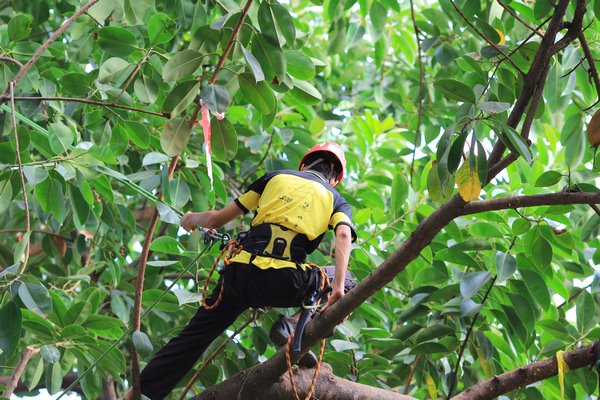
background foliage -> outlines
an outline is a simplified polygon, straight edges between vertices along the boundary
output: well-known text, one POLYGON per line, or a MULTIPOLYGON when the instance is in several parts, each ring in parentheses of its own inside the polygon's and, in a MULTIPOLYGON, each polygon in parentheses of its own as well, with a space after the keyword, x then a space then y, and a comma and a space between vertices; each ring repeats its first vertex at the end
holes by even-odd
MULTIPOLYGON (((350 267, 360 280, 371 272, 397 248, 417 225, 458 191, 466 201, 577 190, 597 193, 598 168, 583 129, 598 97, 581 46, 572 44, 554 58, 528 143, 507 126, 507 116, 516 99, 553 7, 549 0, 503 2, 459 0, 414 1, 414 22, 410 2, 389 0, 255 1, 238 33, 234 28, 246 5, 232 1, 100 0, 51 45, 15 89, 19 150, 24 169, 32 231, 24 230, 26 215, 17 163, 17 149, 9 104, 4 97, 0 151, 0 322, 0 372, 9 376, 27 346, 38 350, 25 368, 22 391, 35 392, 41 383, 52 393, 60 392, 63 376, 87 370, 121 336, 130 332, 137 266, 152 207, 148 194, 163 193, 164 203, 183 211, 202 211, 227 204, 267 169, 294 168, 307 148, 324 139, 337 141, 347 150, 348 176, 339 189, 352 205, 358 236, 350 267), (487 157, 498 139, 521 158, 479 192, 487 177, 487 157), (202 130, 197 121, 200 98, 212 113, 212 184, 208 174, 202 130), (225 64, 216 67, 233 34, 237 35, 225 64), (181 154, 172 179, 167 175, 169 160, 181 154), (24 263, 25 243, 31 243, 29 260, 24 263), (65 101, 66 96, 92 102, 65 101)), ((599 339, 599 216, 591 207, 566 205, 503 210, 462 217, 451 222, 403 273, 354 312, 329 341, 325 358, 337 375, 370 385, 431 399, 520 366, 599 339), (459 352, 461 366, 454 377, 459 352)), ((141 329, 116 346, 79 385, 86 398, 100 398, 105 382, 115 382, 120 391, 129 385, 131 340, 144 360, 182 328, 196 310, 201 284, 217 252, 216 248, 193 264, 182 280, 143 317, 141 329)), ((0 2, 0 88, 5 88, 49 36, 83 5, 77 0, 9 1, 0 2)), ((144 283, 143 306, 150 307, 204 246, 199 234, 181 235, 173 207, 159 206, 161 224, 153 241, 144 283)), ((271 356, 276 350, 268 343, 267 331, 280 310, 267 310, 201 373, 196 387, 199 391, 271 356)), ((582 368, 565 376, 564 397, 574 399, 597 393, 597 377, 582 368)), ((558 377, 509 394, 509 398, 550 399, 562 397, 558 377)), ((592 48, 600 36, 595 1, 584 16, 585 35, 592 48)), ((330 237, 311 261, 331 264, 330 237)), ((234 233, 249 226, 246 221, 226 228, 234 233)))

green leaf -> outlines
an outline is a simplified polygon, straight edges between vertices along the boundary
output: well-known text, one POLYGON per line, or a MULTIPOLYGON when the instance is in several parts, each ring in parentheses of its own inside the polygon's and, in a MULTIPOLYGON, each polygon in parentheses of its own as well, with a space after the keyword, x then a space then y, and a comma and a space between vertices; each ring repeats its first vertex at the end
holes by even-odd
POLYGON ((408 181, 404 175, 400 174, 395 174, 392 183, 392 187, 391 208, 393 215, 396 217, 400 215, 400 212, 408 196, 410 188, 408 181))
POLYGON ((455 328, 451 327, 447 325, 439 324, 435 324, 423 329, 416 335, 415 340, 416 343, 420 343, 429 341, 443 337, 455 334, 455 328))
POLYGON ((542 328, 544 333, 548 333, 557 338, 563 340, 569 338, 569 334, 563 324, 558 321, 545 319, 546 320, 541 320, 536 323, 536 325, 542 328))
POLYGON ((191 129, 186 119, 180 118, 168 122, 163 130, 161 134, 160 141, 162 149, 168 156, 173 157, 181 153, 185 148, 189 140, 191 129))
POLYGON ((331 346, 338 352, 351 350, 355 350, 360 348, 360 346, 356 343, 351 342, 343 340, 334 339, 330 341, 331 346))
POLYGON ((532 243, 531 254, 535 263, 540 267, 545 268, 549 266, 552 260, 553 256, 553 251, 552 247, 548 241, 539 233, 535 238, 532 243))
POLYGON ((255 78, 255 82, 264 81, 265 78, 264 73, 260 64, 254 55, 248 50, 243 46, 241 46, 242 51, 247 62, 250 67, 255 78))
POLYGON ((548 0, 536 0, 534 6, 534 15, 537 20, 545 18, 553 9, 553 4, 548 0))
POLYGON ((118 57, 112 57, 107 60, 100 66, 98 78, 98 83, 104 83, 124 81, 128 75, 132 72, 135 67, 128 62, 118 57))
POLYGON ((175 36, 176 30, 176 21, 170 18, 167 14, 161 13, 155 13, 150 19, 147 26, 148 30, 148 35, 149 41, 151 46, 158 45, 169 41, 175 36))
POLYGON ((199 293, 194 293, 184 289, 174 289, 173 292, 177 298, 180 306, 187 304, 193 303, 198 304, 202 299, 202 295, 199 293))
POLYGON ((263 114, 270 114, 276 106, 276 99, 271 88, 269 86, 265 81, 256 82, 250 74, 247 73, 238 75, 239 86, 247 100, 263 114))
POLYGON ((595 302, 593 297, 587 290, 583 289, 577 300, 576 312, 577 322, 577 329, 582 335, 586 334, 589 330, 593 328, 595 324, 596 314, 596 307, 595 302))
POLYGON ((376 34, 374 38, 376 40, 381 34, 384 30, 387 19, 387 8, 383 6, 380 2, 374 1, 371 6, 369 11, 369 15, 371 20, 371 25, 376 34))
MULTIPOLYGON (((169 292, 155 305, 154 309, 160 311, 172 313, 180 313, 180 308, 178 302, 175 295, 169 292)), ((148 289, 143 292, 142 300, 143 306, 149 306, 155 302, 158 298, 164 294, 164 290, 154 289, 148 289)))
POLYGON ((11 41, 18 41, 28 37, 32 30, 33 25, 30 16, 22 14, 18 14, 11 19, 8 23, 8 27, 7 28, 8 32, 8 36, 11 41))
POLYGON ((222 160, 230 160, 234 158, 237 152, 238 148, 237 132, 229 120, 226 117, 220 120, 216 118, 211 118, 212 139, 211 146, 215 157, 222 160))
POLYGON ((42 315, 47 315, 51 313, 52 309, 52 303, 47 289, 43 285, 34 283, 24 282, 19 285, 18 292, 19 297, 25 306, 30 310, 42 315))
POLYGON ((486 38, 490 41, 495 44, 499 44, 501 40, 501 38, 499 34, 495 29, 482 19, 480 18, 476 18, 475 21, 480 30, 482 31, 486 38))
POLYGON ((294 23, 292 18, 286 9, 277 3, 271 3, 264 0, 259 7, 257 17, 262 34, 270 40, 274 44, 280 47, 286 43, 291 46, 294 41, 296 34, 294 23))
POLYGON ((453 193, 454 183, 455 185, 454 176, 449 174, 445 185, 443 185, 440 179, 438 171, 439 165, 438 163, 431 168, 427 177, 427 188, 429 195, 433 201, 442 204, 446 203, 451 197, 453 193))
POLYGON ((260 64, 266 80, 270 82, 276 76, 278 81, 282 81, 286 72, 286 66, 284 54, 281 48, 272 44, 262 35, 258 35, 253 39, 251 49, 253 54, 260 64))
POLYGON ((464 298, 461 302, 460 308, 461 316, 464 317, 468 317, 473 316, 479 312, 482 308, 482 305, 480 304, 475 303, 472 299, 468 298, 464 298))
POLYGON ((10 180, 6 180, 0 183, 0 214, 3 214, 8 208, 12 204, 13 192, 12 186, 10 180))
POLYGON ((287 72, 292 76, 298 79, 303 80, 307 80, 311 79, 315 76, 316 70, 315 66, 311 58, 305 55, 301 52, 296 50, 286 50, 284 53, 287 65, 287 72))
POLYGON ((44 371, 44 361, 42 357, 37 357, 34 365, 35 365, 33 369, 33 374, 31 378, 27 384, 27 388, 30 392, 31 391, 37 386, 40 381, 44 371))
POLYGON ((175 86, 171 92, 167 96, 163 105, 163 112, 170 114, 171 119, 175 117, 186 109, 194 100, 198 94, 201 83, 193 80, 181 83, 175 86))
POLYGON ((320 92, 312 85, 310 83, 292 78, 292 80, 294 87, 290 92, 291 96, 302 104, 310 105, 314 105, 320 103, 323 99, 320 92))
POLYGON ((550 305, 550 295, 547 287, 544 281, 540 275, 536 271, 528 269, 523 268, 519 268, 519 271, 523 279, 523 281, 535 299, 540 305, 543 309, 547 310, 550 305))
POLYGON ((201 66, 204 55, 197 51, 192 49, 187 49, 175 54, 163 67, 163 79, 167 82, 175 81, 192 76, 195 71, 201 66))
POLYGON ((64 75, 60 78, 59 82, 62 88, 66 91, 76 96, 86 96, 90 89, 89 79, 85 74, 72 72, 74 73, 68 73, 64 75))
POLYGON ((68 310, 64 318, 63 322, 65 326, 73 324, 77 325, 81 325, 89 317, 92 306, 89 302, 80 301, 73 304, 68 310))
POLYGON ((296 30, 294 20, 290 14, 285 7, 276 2, 272 4, 272 11, 273 15, 281 33, 285 39, 288 46, 292 46, 293 42, 295 41, 296 35, 296 30))
POLYGON ((20 309, 14 302, 10 301, 5 304, 5 306, 0 309, 0 319, 2 322, 0 325, 0 363, 5 364, 12 356, 16 351, 21 333, 21 329, 22 317, 20 309))
POLYGON ((436 342, 426 342, 424 343, 420 343, 415 346, 410 350, 410 354, 417 355, 426 355, 438 353, 445 353, 449 351, 443 344, 436 342))
POLYGON ((72 129, 59 121, 55 123, 50 124, 48 129, 50 146, 55 154, 62 154, 68 152, 74 140, 74 133, 72 129))
POLYGON ((30 311, 26 309, 22 309, 22 326, 29 332, 33 333, 38 336, 51 340, 55 337, 55 330, 52 324, 42 316, 35 312, 30 311))
POLYGON ((536 181, 535 186, 538 187, 545 187, 552 186, 558 183, 562 179, 563 175, 559 172, 550 170, 543 173, 536 181))
POLYGON ((515 130, 511 128, 506 126, 504 132, 505 135, 514 148, 518 153, 520 155, 524 158, 526 162, 530 164, 532 162, 533 156, 530 149, 528 144, 525 141, 522 136, 518 134, 515 130))
POLYGON ((230 102, 230 98, 229 93, 224 86, 218 85, 208 84, 202 91, 201 96, 202 100, 208 107, 211 112, 217 114, 225 113, 229 106, 230 102))
POLYGON ((163 236, 164 237, 159 237, 153 240, 150 247, 150 250, 170 254, 180 255, 184 253, 185 249, 182 244, 175 239, 171 237, 163 236))
POLYGON ((471 297, 478 293, 485 283, 491 278, 492 274, 489 272, 480 271, 478 272, 470 272, 465 274, 462 278, 460 284, 460 291, 463 296, 467 298, 471 297))
POLYGON ((516 269, 517 263, 515 258, 509 253, 505 253, 498 251, 496 254, 497 281, 497 283, 503 282, 512 276, 516 269))
POLYGON ((147 127, 143 124, 139 122, 135 121, 125 121, 123 126, 118 123, 113 130, 113 132, 122 127, 129 138, 136 146, 142 149, 148 149, 150 142, 150 133, 147 127))
POLYGON ((186 204, 191 198, 191 193, 189 185, 183 180, 179 179, 174 179, 169 182, 170 198, 175 208, 183 208, 186 204))
POLYGON ((62 385, 63 375, 62 368, 60 363, 55 363, 48 367, 46 375, 50 377, 49 382, 47 377, 47 388, 49 395, 53 395, 57 393, 61 390, 62 385))
POLYGON ((511 105, 510 103, 502 102, 488 101, 484 101, 476 104, 477 108, 484 112, 488 113, 493 114, 501 113, 509 109, 511 105))
POLYGON ((134 35, 128 30, 120 27, 110 26, 106 26, 98 31, 98 43, 101 49, 111 55, 122 57, 130 54, 137 49, 137 41, 134 35))
POLYGON ((143 358, 151 354, 153 350, 153 346, 148 337, 144 332, 139 331, 135 331, 132 335, 132 340, 136 350, 143 358))
POLYGON ((158 85, 154 80, 150 79, 144 75, 142 75, 134 82, 134 91, 136 95, 142 103, 152 104, 157 100, 158 96, 158 85))
POLYGON ((46 345, 41 347, 40 352, 42 358, 47 362, 52 364, 57 362, 60 358, 60 353, 58 349, 54 346, 50 345, 46 345))
POLYGON ((464 102, 475 103, 475 95, 473 91, 470 87, 463 83, 452 79, 438 79, 434 84, 435 88, 447 97, 447 98, 464 102))
POLYGON ((529 231, 531 227, 531 223, 529 220, 525 219, 518 219, 513 222, 512 228, 513 234, 517 235, 521 235, 529 231))

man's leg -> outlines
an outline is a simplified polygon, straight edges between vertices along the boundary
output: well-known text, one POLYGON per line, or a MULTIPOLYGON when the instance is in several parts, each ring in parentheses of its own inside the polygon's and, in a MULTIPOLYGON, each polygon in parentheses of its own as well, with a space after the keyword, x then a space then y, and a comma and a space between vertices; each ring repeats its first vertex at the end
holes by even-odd
POLYGON ((215 310, 207 311, 201 306, 185 328, 174 338, 156 353, 141 373, 141 389, 143 394, 153 400, 159 400, 168 395, 171 391, 193 366, 212 341, 225 331, 246 308, 235 304, 225 296, 215 310))

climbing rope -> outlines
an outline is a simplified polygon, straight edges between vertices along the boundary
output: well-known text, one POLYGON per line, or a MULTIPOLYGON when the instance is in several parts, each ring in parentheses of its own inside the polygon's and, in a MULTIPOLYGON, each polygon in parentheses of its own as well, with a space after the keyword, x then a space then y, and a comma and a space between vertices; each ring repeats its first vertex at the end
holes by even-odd
POLYGON ((237 255, 243 248, 239 241, 235 240, 231 240, 226 244, 224 246, 220 254, 216 259, 205 281, 202 291, 202 306, 209 311, 218 307, 223 297, 224 289, 225 291, 224 281, 221 281, 218 296, 215 302, 211 306, 206 302, 207 298, 206 294, 208 286, 217 267, 222 259, 226 268, 230 263, 230 260, 233 255, 237 255))
MULTIPOLYGON (((296 383, 294 377, 291 359, 292 344, 295 336, 295 332, 292 332, 286 345, 286 360, 288 372, 293 393, 294 393, 296 400, 300 400, 296 383)), ((310 400, 316 385, 317 378, 319 373, 325 348, 326 339, 322 339, 317 363, 309 389, 305 398, 305 400, 310 400)), ((319 268, 321 276, 321 283, 319 289, 320 292, 326 287, 330 285, 329 279, 325 270, 315 264, 309 263, 313 267, 319 268)), ((318 307, 321 302, 322 298, 319 298, 314 308, 318 307)), ((327 300, 329 299, 329 291, 324 298, 327 300)))

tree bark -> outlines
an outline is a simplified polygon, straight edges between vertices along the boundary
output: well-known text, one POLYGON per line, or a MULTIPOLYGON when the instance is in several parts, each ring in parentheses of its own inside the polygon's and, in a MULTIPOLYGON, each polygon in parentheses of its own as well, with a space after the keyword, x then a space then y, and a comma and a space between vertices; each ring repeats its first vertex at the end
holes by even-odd
POLYGON ((36 349, 30 347, 26 347, 23 352, 19 361, 15 367, 13 374, 9 378, 6 383, 7 388, 2 394, 3 397, 10 397, 18 386, 19 380, 27 365, 33 355, 40 351, 36 349))
MULTIPOLYGON (((539 361, 534 362, 528 365, 506 373, 496 376, 489 380, 477 384, 465 390, 452 398, 451 400, 482 400, 493 399, 501 395, 536 382, 555 376, 558 372, 558 366, 556 356, 539 361)), ((571 370, 594 365, 598 357, 598 350, 600 342, 599 342, 567 352, 563 355, 565 361, 571 370)))
MULTIPOLYGON (((335 376, 329 364, 322 364, 315 388, 311 398, 322 400, 360 400, 364 399, 375 400, 416 400, 414 397, 354 382, 335 376)), ((227 381, 227 385, 231 385, 233 390, 240 388, 239 392, 232 397, 232 391, 227 389, 223 391, 224 387, 220 385, 218 390, 214 387, 208 389, 201 394, 193 398, 193 400, 225 400, 242 399, 265 400, 296 400, 292 390, 288 375, 284 374, 281 378, 275 381, 266 379, 261 382, 261 392, 255 395, 248 395, 244 390, 244 383, 250 377, 242 373, 227 381)), ((294 372, 294 377, 300 398, 304 400, 315 370, 300 368, 294 372)))

